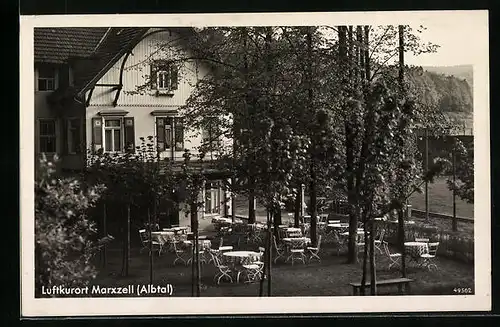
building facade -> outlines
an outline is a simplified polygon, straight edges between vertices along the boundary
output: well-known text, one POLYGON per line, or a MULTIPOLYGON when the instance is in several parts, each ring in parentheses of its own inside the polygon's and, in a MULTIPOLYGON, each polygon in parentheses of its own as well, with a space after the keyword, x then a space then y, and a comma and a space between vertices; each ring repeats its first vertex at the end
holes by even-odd
MULTIPOLYGON (((194 33, 190 28, 41 28, 35 30, 35 116, 36 122, 35 159, 44 153, 49 157, 56 153, 60 158, 60 169, 64 172, 80 171, 86 163, 87 152, 124 153, 141 144, 141 139, 152 137, 161 158, 181 162, 186 149, 195 156, 203 143, 215 141, 210 139, 210 131, 189 129, 184 126, 182 107, 192 92, 197 81, 209 73, 209 68, 197 60, 179 60, 191 56, 189 47, 183 42, 185 34, 194 33)), ((223 215, 231 212, 229 193, 223 186, 224 180, 212 179, 207 182, 201 195, 206 205, 200 210, 200 216, 223 215)), ((209 153, 206 158, 217 159, 215 153, 209 153)), ((229 143, 231 140, 221 139, 216 141, 229 143)))

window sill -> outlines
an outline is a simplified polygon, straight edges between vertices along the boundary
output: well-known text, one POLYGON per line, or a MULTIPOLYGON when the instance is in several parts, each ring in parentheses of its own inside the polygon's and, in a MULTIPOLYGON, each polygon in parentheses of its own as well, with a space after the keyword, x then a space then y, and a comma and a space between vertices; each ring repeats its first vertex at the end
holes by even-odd
POLYGON ((172 97, 174 95, 174 91, 168 90, 157 90, 156 92, 156 96, 165 96, 172 97))

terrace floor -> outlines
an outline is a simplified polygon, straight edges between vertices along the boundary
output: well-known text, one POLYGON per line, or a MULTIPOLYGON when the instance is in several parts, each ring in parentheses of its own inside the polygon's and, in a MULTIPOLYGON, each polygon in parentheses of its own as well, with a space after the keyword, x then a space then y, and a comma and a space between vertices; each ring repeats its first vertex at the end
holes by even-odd
MULTIPOLYGON (((299 263, 292 264, 279 261, 272 265, 272 296, 342 296, 351 295, 352 290, 348 283, 361 281, 362 267, 361 257, 358 264, 346 264, 346 255, 341 252, 339 257, 334 248, 326 244, 322 249, 321 255, 322 261, 305 264, 299 263)), ((438 258, 437 262, 438 270, 429 271, 425 268, 410 266, 407 270, 407 277, 415 279, 412 285, 411 294, 418 295, 454 295, 453 289, 457 287, 474 287, 474 266, 444 258, 438 258)), ((106 268, 101 270, 93 284, 103 287, 117 287, 132 284, 149 284, 149 257, 146 251, 141 254, 138 248, 132 248, 129 275, 125 277, 120 275, 122 262, 121 249, 115 247, 107 250, 107 256, 108 260, 106 268)), ((173 265, 175 255, 171 253, 164 253, 160 256, 154 255, 154 272, 153 285, 160 285, 170 284, 174 287, 172 296, 185 297, 191 296, 191 267, 181 264, 173 265)), ((209 297, 228 296, 259 296, 259 283, 230 283, 224 280, 218 285, 212 280, 217 270, 213 264, 204 264, 202 270, 202 287, 201 296, 209 297)), ((388 269, 388 259, 383 255, 377 253, 377 279, 383 279, 400 277, 401 273, 396 268, 388 269)), ((381 288, 377 294, 384 295, 397 294, 397 289, 381 288)), ((253 247, 243 249, 258 250, 253 247)))

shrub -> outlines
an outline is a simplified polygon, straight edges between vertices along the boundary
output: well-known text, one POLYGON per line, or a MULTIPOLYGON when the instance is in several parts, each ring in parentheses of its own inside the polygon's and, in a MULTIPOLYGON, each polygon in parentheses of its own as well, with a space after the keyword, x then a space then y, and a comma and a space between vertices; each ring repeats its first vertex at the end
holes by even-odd
POLYGON ((35 185, 35 257, 36 295, 40 292, 42 286, 49 287, 53 285, 76 286, 85 285, 96 276, 96 270, 90 261, 93 247, 97 237, 95 225, 88 219, 86 211, 96 203, 103 189, 101 186, 91 187, 83 191, 79 181, 73 178, 57 178, 54 167, 57 161, 57 157, 51 162, 44 156, 40 161, 40 170, 35 185))

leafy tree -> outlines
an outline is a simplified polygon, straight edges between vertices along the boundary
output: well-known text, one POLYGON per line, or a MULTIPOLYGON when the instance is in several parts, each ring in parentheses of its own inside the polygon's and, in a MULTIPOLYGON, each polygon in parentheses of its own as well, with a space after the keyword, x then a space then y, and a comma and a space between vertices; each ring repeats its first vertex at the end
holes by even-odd
MULTIPOLYGON (((131 207, 137 208, 142 215, 147 217, 146 227, 149 233, 158 225, 158 202, 159 198, 169 199, 171 203, 175 202, 173 195, 176 179, 170 164, 161 162, 158 152, 153 142, 154 137, 141 138, 141 144, 134 149, 129 149, 124 153, 106 153, 101 151, 94 153, 88 151, 87 158, 86 178, 89 183, 98 183, 106 185, 106 191, 103 195, 103 201, 111 202, 126 210, 125 219, 121 222, 123 229, 122 239, 123 243, 123 259, 122 274, 126 276, 129 272, 130 250, 130 240, 131 218, 137 225, 139 216, 131 217, 131 207), (149 221, 152 215, 154 220, 149 221)), ((153 267, 152 247, 150 243, 150 278, 152 281, 153 267)))
POLYGON ((454 147, 451 154, 455 156, 455 171, 456 181, 449 177, 448 181, 448 186, 450 190, 455 191, 455 194, 459 196, 463 200, 469 203, 474 203, 474 164, 473 141, 466 144, 456 137, 454 139, 454 147))
POLYGON ((91 260, 98 241, 97 232, 95 226, 87 216, 87 211, 94 206, 104 190, 103 186, 99 185, 83 190, 79 181, 73 178, 60 178, 56 175, 55 166, 58 160, 56 156, 51 162, 44 155, 40 162, 40 169, 35 186, 35 276, 36 294, 40 293, 42 285, 47 288, 54 285, 77 286, 83 286, 89 283, 96 276, 97 272, 91 260))

